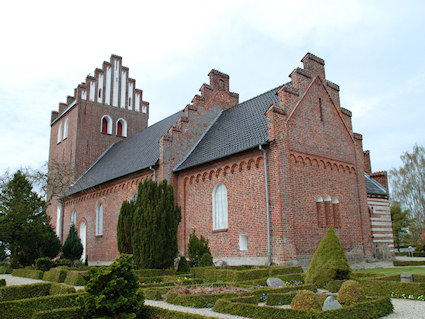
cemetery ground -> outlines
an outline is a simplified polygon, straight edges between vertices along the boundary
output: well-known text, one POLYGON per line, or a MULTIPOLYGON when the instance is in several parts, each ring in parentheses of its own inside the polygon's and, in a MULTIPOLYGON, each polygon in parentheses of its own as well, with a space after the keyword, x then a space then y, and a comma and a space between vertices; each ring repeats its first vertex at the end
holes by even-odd
MULTIPOLYGON (((341 308, 327 311, 294 309, 290 309, 291 302, 299 290, 308 290, 313 292, 328 291, 336 296, 343 282, 336 280, 322 290, 311 284, 305 284, 305 274, 301 266, 240 266, 221 269, 214 267, 204 267, 192 268, 186 274, 177 274, 175 270, 142 269, 133 271, 138 279, 145 298, 145 318, 332 318, 424 318, 425 308, 425 266, 408 266, 394 267, 391 262, 375 264, 389 268, 373 268, 354 270, 350 277, 358 282, 365 296, 356 303, 345 305, 341 308), (271 288, 266 285, 269 277, 281 279, 285 286, 271 288), (411 273, 413 282, 408 283, 400 283, 401 273, 411 273)), ((61 266, 44 272, 30 268, 13 270, 11 274, 0 275, 0 286, 3 278, 7 287, 0 287, 0 318, 82 318, 79 310, 75 303, 77 296, 82 294, 88 278, 88 267, 74 268, 61 266), (77 293, 75 287, 79 288, 77 293)), ((328 295, 317 293, 322 304, 328 295)), ((422 261, 414 257, 408 259, 413 262, 422 261)), ((11 271, 2 267, 0 272, 5 273, 11 271)))

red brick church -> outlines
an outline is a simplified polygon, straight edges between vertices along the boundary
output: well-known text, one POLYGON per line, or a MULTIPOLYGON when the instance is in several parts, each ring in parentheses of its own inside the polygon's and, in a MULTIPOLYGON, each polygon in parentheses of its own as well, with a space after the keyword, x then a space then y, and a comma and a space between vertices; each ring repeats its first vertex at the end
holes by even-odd
POLYGON ((324 60, 308 52, 302 60, 303 68, 295 68, 289 75, 290 81, 241 103, 238 94, 230 91, 228 75, 215 70, 209 71, 209 84, 202 84, 200 91, 184 109, 150 126, 148 122, 150 106, 122 63, 122 58, 114 55, 74 90, 74 95, 67 98, 67 103, 59 103, 59 112, 52 111, 49 163, 67 163, 83 173, 63 194, 53 200, 47 211, 62 242, 66 239, 71 223, 76 225, 90 264, 108 264, 118 256, 116 226, 122 201, 134 198, 139 183, 148 177, 159 181, 165 179, 174 186, 177 203, 182 207, 182 217, 178 234, 179 248, 182 254, 186 253, 189 234, 195 229, 209 240, 214 261, 222 260, 230 264, 294 264, 308 261, 329 226, 333 226, 349 258, 356 259, 391 256, 394 250, 389 209, 386 172, 372 173, 368 151, 363 152, 362 135, 353 132, 350 111, 340 106, 339 87, 325 78, 324 60))

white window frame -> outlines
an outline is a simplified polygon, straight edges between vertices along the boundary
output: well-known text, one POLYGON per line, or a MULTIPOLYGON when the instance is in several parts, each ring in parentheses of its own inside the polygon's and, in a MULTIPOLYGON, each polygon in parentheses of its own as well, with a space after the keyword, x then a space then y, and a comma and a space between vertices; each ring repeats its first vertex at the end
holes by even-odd
POLYGON ((59 239, 61 240, 62 238, 62 211, 61 206, 58 206, 57 208, 57 212, 56 229, 56 233, 59 239))
POLYGON ((63 140, 65 140, 68 136, 68 134, 69 120, 67 117, 64 122, 63 133, 63 140))
POLYGON ((98 204, 96 211, 96 236, 100 236, 103 235, 103 219, 104 209, 102 203, 98 204))
POLYGON ((222 183, 218 183, 214 188, 212 193, 213 223, 213 230, 223 230, 228 229, 228 210, 227 187, 222 183))
POLYGON ((100 122, 100 132, 102 132, 103 121, 104 117, 107 121, 107 134, 112 134, 112 118, 108 115, 103 115, 100 122))
POLYGON ((62 140, 63 126, 62 122, 60 123, 59 124, 57 138, 57 144, 59 144, 62 140))
POLYGON ((118 123, 121 122, 122 128, 122 135, 119 136, 123 137, 127 137, 127 123, 123 118, 119 118, 116 123, 116 134, 118 137, 118 123))
POLYGON ((71 216, 71 225, 75 225, 76 227, 76 224, 77 214, 75 210, 73 210, 71 216))

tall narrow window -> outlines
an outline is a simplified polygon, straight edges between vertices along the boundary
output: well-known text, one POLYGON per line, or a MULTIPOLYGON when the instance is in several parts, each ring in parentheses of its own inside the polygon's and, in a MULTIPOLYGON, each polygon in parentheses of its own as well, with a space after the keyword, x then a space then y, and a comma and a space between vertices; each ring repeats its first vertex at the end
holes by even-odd
POLYGON ((71 215, 71 225, 76 225, 76 221, 77 215, 76 211, 74 210, 71 215))
POLYGON ((338 198, 334 197, 332 200, 333 215, 334 219, 334 226, 336 227, 340 227, 340 222, 341 218, 340 213, 340 206, 338 198))
POLYGON ((63 127, 62 123, 60 123, 58 128, 57 137, 57 143, 60 143, 62 140, 63 127))
POLYGON ((326 218, 324 204, 323 199, 321 196, 317 196, 316 201, 316 209, 317 213, 318 225, 320 227, 325 227, 326 225, 326 218))
POLYGON ((103 235, 103 206, 104 205, 100 204, 97 206, 96 217, 96 236, 103 235))
POLYGON ((59 239, 61 240, 62 234, 62 210, 60 206, 58 206, 57 209, 57 218, 56 229, 56 233, 59 239))
POLYGON ((319 99, 319 108, 320 116, 320 120, 323 121, 323 114, 322 101, 320 97, 319 99))
POLYGON ((334 224, 334 220, 333 211, 331 205, 331 197, 328 195, 326 195, 324 199, 325 209, 326 221, 326 225, 329 226, 333 226, 334 224))
POLYGON ((213 212, 213 230, 223 230, 228 228, 228 208, 227 193, 227 189, 225 185, 219 182, 214 188, 212 196, 213 212))
POLYGON ((68 125, 69 120, 70 119, 66 118, 64 123, 63 134, 63 140, 65 140, 68 136, 68 129, 69 123, 68 125))
POLYGON ((83 248, 82 261, 85 262, 87 254, 86 243, 86 225, 83 221, 80 226, 80 236, 81 242, 83 246, 83 248))
POLYGON ((127 123, 124 119, 120 118, 117 122, 117 126, 116 130, 117 136, 126 137, 127 137, 127 123))
POLYGON ((110 116, 108 115, 104 115, 101 120, 101 132, 104 133, 108 134, 112 134, 112 120, 110 116))

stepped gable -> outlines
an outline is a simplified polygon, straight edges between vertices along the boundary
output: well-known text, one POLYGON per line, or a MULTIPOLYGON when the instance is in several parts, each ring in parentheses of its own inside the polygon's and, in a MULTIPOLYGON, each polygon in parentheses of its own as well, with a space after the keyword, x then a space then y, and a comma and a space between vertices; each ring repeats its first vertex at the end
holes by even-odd
POLYGON ((111 180, 145 169, 156 164, 159 158, 159 138, 168 131, 170 127, 176 123, 178 119, 185 114, 180 111, 151 126, 129 138, 113 144, 109 149, 105 151, 93 165, 72 185, 64 195, 68 196, 90 188, 111 180))
POLYGON ((384 187, 372 178, 367 174, 366 173, 364 174, 366 182, 367 194, 374 195, 388 196, 388 194, 385 188, 386 187, 384 187))
POLYGON ((271 104, 279 104, 277 95, 278 87, 224 111, 220 114, 183 161, 174 168, 175 172, 205 163, 256 147, 268 141, 267 126, 267 119, 264 114, 271 104))

